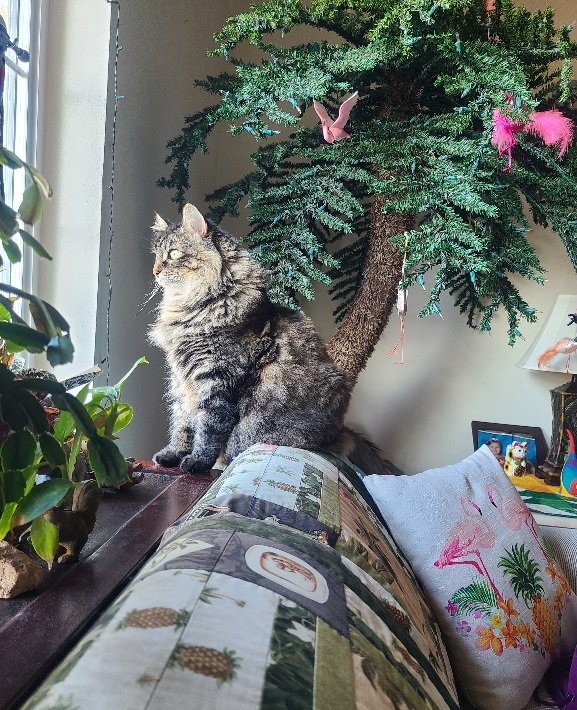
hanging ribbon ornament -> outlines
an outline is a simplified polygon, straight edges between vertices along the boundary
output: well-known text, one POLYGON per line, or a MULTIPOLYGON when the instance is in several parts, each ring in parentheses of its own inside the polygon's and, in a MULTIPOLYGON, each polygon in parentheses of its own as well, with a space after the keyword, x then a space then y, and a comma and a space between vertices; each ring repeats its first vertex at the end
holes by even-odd
POLYGON ((397 294, 396 306, 400 322, 400 334, 398 339, 394 346, 388 351, 387 355, 394 356, 400 349, 400 360, 395 361, 395 364, 405 364, 404 357, 405 333, 405 319, 407 312, 407 289, 403 286, 405 279, 405 268, 407 255, 408 237, 408 233, 405 231, 405 242, 401 278, 399 282, 397 294))

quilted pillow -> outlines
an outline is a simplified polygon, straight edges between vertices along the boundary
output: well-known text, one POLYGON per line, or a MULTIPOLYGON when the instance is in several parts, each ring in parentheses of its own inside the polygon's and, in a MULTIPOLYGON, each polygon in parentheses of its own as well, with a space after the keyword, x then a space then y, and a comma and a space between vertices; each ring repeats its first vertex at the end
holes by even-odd
POLYGON ((410 476, 368 476, 363 480, 402 550, 422 583, 445 638, 456 679, 465 695, 476 707, 486 710, 516 710, 524 707, 552 661, 575 646, 577 639, 577 599, 544 543, 539 530, 530 512, 488 448, 484 446, 460 463, 410 476))

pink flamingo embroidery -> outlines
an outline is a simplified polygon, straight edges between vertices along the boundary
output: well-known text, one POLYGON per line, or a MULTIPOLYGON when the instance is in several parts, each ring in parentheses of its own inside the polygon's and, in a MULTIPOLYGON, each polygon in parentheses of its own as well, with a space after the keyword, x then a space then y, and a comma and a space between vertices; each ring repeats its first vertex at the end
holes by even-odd
POLYGON ((495 486, 491 484, 487 487, 487 491, 490 502, 496 508, 503 523, 507 528, 513 531, 519 531, 524 524, 530 531, 546 559, 551 559, 541 544, 536 527, 535 519, 526 505, 519 496, 514 494, 505 497, 501 491, 495 486))
POLYGON ((503 598, 490 576, 481 556, 481 550, 487 550, 493 548, 496 542, 495 534, 488 522, 482 518, 482 512, 478 505, 463 495, 461 501, 461 507, 467 517, 455 524, 449 532, 445 545, 434 565, 440 569, 450 565, 471 565, 482 575, 486 576, 491 586, 499 599, 503 598), (470 559, 471 555, 478 559, 470 559))

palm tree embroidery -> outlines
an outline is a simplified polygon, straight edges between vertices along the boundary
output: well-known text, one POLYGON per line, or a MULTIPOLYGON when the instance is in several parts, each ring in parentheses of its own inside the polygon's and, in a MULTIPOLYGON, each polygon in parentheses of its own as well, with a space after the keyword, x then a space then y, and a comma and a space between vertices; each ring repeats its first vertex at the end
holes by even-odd
POLYGON ((495 546, 496 540, 495 534, 489 523, 483 518, 481 508, 467 497, 461 495, 461 505, 466 517, 455 524, 449 532, 445 545, 434 565, 440 569, 450 565, 471 565, 483 576, 487 578, 493 590, 499 599, 503 598, 493 581, 482 559, 481 550, 491 549, 495 546), (473 555, 476 559, 471 559, 473 555))

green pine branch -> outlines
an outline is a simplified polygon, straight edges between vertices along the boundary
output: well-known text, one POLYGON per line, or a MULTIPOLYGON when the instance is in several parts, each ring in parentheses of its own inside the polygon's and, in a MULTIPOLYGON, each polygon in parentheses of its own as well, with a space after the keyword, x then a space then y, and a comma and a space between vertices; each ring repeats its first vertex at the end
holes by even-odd
MULTIPOLYGON (((508 0, 495 0, 495 10, 488 14, 483 0, 270 0, 230 19, 215 37, 218 47, 212 53, 229 58, 232 72, 197 80, 196 86, 220 101, 187 118, 180 135, 170 141, 167 160, 172 172, 158 183, 173 190, 173 199, 182 206, 189 188, 189 170, 196 154, 208 151, 213 127, 223 122, 233 136, 247 133, 255 138, 251 172, 208 196, 213 219, 239 215, 240 206, 249 208, 249 246, 269 271, 271 295, 281 303, 297 308, 299 297, 313 298, 315 281, 329 286, 337 319, 344 318, 362 282, 371 227, 369 205, 379 195, 384 215, 415 215, 418 225, 407 234, 406 285, 428 282, 429 299, 421 315, 439 312, 442 292, 448 291, 471 327, 490 331, 495 313, 506 311, 509 343, 519 337, 521 320, 534 321, 536 312, 522 297, 519 278, 542 283, 543 269, 528 236, 530 226, 522 209, 527 204, 534 222, 554 228, 577 270, 577 220, 573 219, 577 195, 577 150, 574 146, 563 158, 536 138, 518 132, 511 172, 503 172, 508 160, 491 145, 494 111, 498 107, 513 121, 525 123, 532 111, 558 106, 566 113, 575 93, 570 84, 577 47, 569 27, 556 28, 552 9, 530 12, 508 0), (352 138, 330 144, 325 142, 312 107, 313 99, 322 101, 330 115, 336 116, 343 97, 355 90, 360 94, 346 127, 352 138), (342 41, 327 40, 295 45, 278 39, 301 24, 337 33, 342 41), (250 62, 234 56, 235 47, 245 42, 257 46, 261 61, 250 62)), ((393 243, 403 251, 405 235, 392 235, 393 243)))

